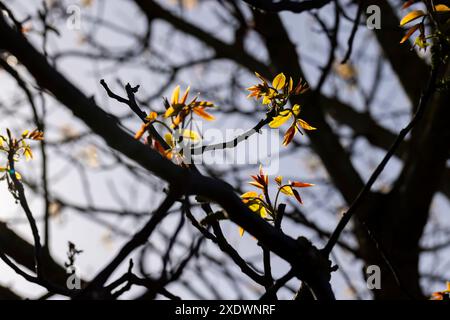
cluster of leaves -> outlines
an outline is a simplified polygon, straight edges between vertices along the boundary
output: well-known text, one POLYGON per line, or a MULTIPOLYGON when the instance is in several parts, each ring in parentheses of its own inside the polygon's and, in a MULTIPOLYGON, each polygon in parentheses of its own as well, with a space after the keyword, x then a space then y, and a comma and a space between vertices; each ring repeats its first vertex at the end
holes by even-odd
MULTIPOLYGON (((146 117, 145 122, 135 134, 135 139, 141 139, 148 130, 152 124, 161 124, 167 132, 163 135, 165 146, 157 139, 150 134, 147 142, 156 150, 169 159, 173 160, 179 164, 183 163, 183 142, 194 143, 198 142, 201 138, 200 134, 192 130, 193 121, 193 115, 197 115, 205 120, 210 121, 216 119, 207 110, 215 107, 212 102, 199 100, 197 95, 188 102, 190 88, 189 86, 180 98, 180 86, 176 86, 172 93, 170 101, 164 97, 164 102, 165 112, 160 115, 153 111, 146 117)), ((278 74, 273 80, 271 85, 261 76, 257 73, 255 74, 262 82, 246 89, 251 92, 248 97, 255 97, 258 101, 261 97, 263 105, 268 105, 269 107, 267 112, 273 115, 269 125, 272 128, 278 128, 291 118, 294 120, 292 122, 284 137, 283 145, 287 145, 292 141, 297 131, 302 134, 301 127, 305 130, 317 130, 299 117, 301 109, 300 105, 296 104, 291 107, 287 107, 289 99, 292 95, 299 95, 308 90, 308 85, 302 80, 294 87, 293 80, 290 76, 288 82, 286 76, 282 73, 278 74)))
POLYGON ((28 140, 35 140, 39 141, 44 139, 43 132, 39 131, 36 129, 32 131, 26 130, 22 133, 19 139, 13 137, 11 131, 8 129, 6 129, 7 135, 0 135, 0 151, 6 153, 7 157, 7 164, 4 166, 0 166, 0 172, 3 174, 0 176, 0 180, 4 180, 7 179, 9 183, 9 175, 14 175, 19 181, 21 178, 21 174, 11 167, 10 161, 18 162, 21 156, 24 156, 27 161, 33 159, 33 153, 31 148, 27 141, 28 140))
POLYGON ((272 81, 272 85, 270 85, 262 76, 255 72, 256 76, 263 82, 246 89, 250 91, 249 97, 254 97, 258 100, 262 97, 262 103, 269 106, 269 113, 273 112, 274 114, 272 121, 268 124, 272 128, 278 128, 293 117, 293 121, 289 128, 284 135, 283 145, 288 145, 292 140, 297 132, 303 133, 300 128, 306 130, 317 130, 299 117, 301 109, 300 105, 296 104, 290 108, 286 106, 291 95, 299 95, 305 92, 309 89, 307 84, 301 80, 298 83, 294 89, 293 79, 290 77, 288 82, 286 76, 282 73, 278 74, 272 81))
MULTIPOLYGON (((146 118, 144 123, 135 135, 135 139, 141 139, 153 124, 161 124, 167 131, 163 136, 166 147, 150 133, 146 142, 159 152, 166 157, 179 163, 183 163, 183 154, 182 141, 194 142, 200 139, 200 134, 187 128, 192 126, 193 115, 196 115, 208 121, 214 120, 214 116, 206 111, 214 107, 214 103, 199 100, 197 95, 188 103, 189 86, 180 98, 180 85, 173 90, 171 100, 164 98, 165 111, 161 116, 152 110, 146 118)), ((305 130, 317 130, 300 117, 301 106, 296 104, 288 108, 289 98, 293 95, 299 95, 309 90, 308 85, 301 79, 295 87, 292 78, 287 79, 283 73, 278 74, 270 85, 260 74, 255 73, 261 82, 246 89, 250 91, 249 98, 253 97, 257 100, 262 99, 262 104, 268 106, 267 114, 271 115, 270 128, 278 128, 290 119, 294 119, 284 137, 283 145, 288 145, 294 137, 296 132, 302 133, 301 128, 305 130)), ((295 198, 301 204, 303 203, 297 188, 301 188, 313 186, 313 184, 294 181, 283 182, 283 176, 278 176, 274 179, 277 185, 277 192, 273 204, 270 198, 268 177, 260 167, 259 174, 252 176, 253 180, 249 183, 259 189, 260 193, 252 191, 245 193, 241 196, 243 202, 254 212, 267 221, 274 222, 278 214, 278 202, 280 194, 295 198)), ((241 227, 239 234, 243 235, 244 231, 241 227)))
POLYGON ((214 104, 210 102, 198 100, 198 96, 196 96, 189 102, 187 103, 190 87, 188 87, 180 99, 180 86, 176 86, 172 93, 171 101, 164 99, 165 113, 160 117, 157 113, 153 111, 146 117, 146 121, 135 135, 135 139, 141 139, 144 134, 152 123, 160 123, 167 131, 164 135, 164 140, 169 148, 164 148, 162 144, 156 139, 151 139, 151 144, 153 148, 169 159, 173 159, 180 163, 182 162, 183 154, 182 142, 187 140, 189 142, 196 142, 200 140, 200 135, 195 131, 187 128, 192 127, 192 122, 194 114, 208 121, 215 120, 214 116, 207 112, 206 109, 214 108, 214 104), (170 124, 166 124, 166 120, 170 120, 170 124))
POLYGON ((450 282, 447 282, 446 286, 447 286, 446 290, 437 292, 434 292, 432 295, 431 300, 445 300, 449 301, 450 299, 450 282))
MULTIPOLYGON (((280 194, 283 194, 289 197, 294 197, 300 204, 304 204, 297 189, 295 188, 304 188, 313 186, 313 184, 296 181, 288 181, 287 183, 283 183, 283 176, 277 176, 274 180, 277 186, 277 190, 274 202, 271 201, 269 190, 269 177, 263 171, 261 166, 257 175, 252 175, 252 180, 248 183, 260 190, 259 193, 252 190, 241 195, 242 200, 248 207, 252 211, 267 221, 272 222, 276 220, 279 213, 278 208, 278 203, 280 194)), ((240 227, 240 235, 244 235, 244 230, 240 227)))
MULTIPOLYGON (((426 35, 425 30, 425 23, 427 19, 432 19, 432 13, 421 10, 413 10, 407 14, 402 18, 400 22, 400 26, 404 26, 414 21, 420 20, 420 22, 415 24, 407 30, 405 36, 401 39, 400 43, 404 43, 417 31, 419 31, 419 35, 415 38, 414 45, 415 46, 419 47, 419 50, 425 50, 431 44, 427 40, 440 35, 440 31, 438 29, 434 34, 426 35)), ((445 15, 450 13, 450 8, 443 4, 439 4, 432 7, 433 13, 440 15, 445 15)), ((409 7, 416 1, 410 0, 403 5, 403 10, 409 7)))

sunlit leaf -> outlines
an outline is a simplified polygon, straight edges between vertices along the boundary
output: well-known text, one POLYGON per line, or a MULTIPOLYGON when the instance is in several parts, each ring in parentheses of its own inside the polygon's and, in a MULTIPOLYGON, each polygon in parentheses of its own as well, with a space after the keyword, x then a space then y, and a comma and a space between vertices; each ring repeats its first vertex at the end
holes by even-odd
POLYGON ((260 189, 264 189, 264 186, 260 183, 256 181, 250 181, 249 184, 256 187, 260 189))
POLYGON ((250 210, 258 214, 263 218, 266 218, 267 216, 267 211, 264 206, 261 202, 254 202, 254 203, 248 206, 250 210))
POLYGON ((24 154, 27 162, 28 161, 30 160, 33 159, 33 154, 31 148, 28 147, 24 149, 24 154))
POLYGON ((301 106, 297 104, 296 104, 292 107, 292 111, 295 116, 298 116, 301 110, 301 106))
POLYGON ((273 118, 269 125, 272 128, 277 128, 284 124, 292 115, 293 114, 289 111, 291 110, 284 110, 280 112, 279 115, 273 118))
POLYGON ((268 214, 266 208, 263 206, 262 206, 259 212, 260 216, 263 218, 267 218, 268 214))
POLYGON ((293 182, 291 182, 291 184, 293 187, 297 187, 301 188, 314 186, 315 185, 310 183, 306 183, 295 181, 293 182))
POLYGON ((251 192, 247 192, 241 195, 241 198, 244 199, 251 199, 256 198, 258 197, 258 193, 253 191, 249 191, 251 192))
POLYGON ((165 118, 166 116, 166 118, 171 116, 175 114, 176 112, 175 108, 172 106, 170 106, 166 111, 164 115, 165 118))
POLYGON ((182 98, 179 103, 181 104, 185 104, 188 96, 189 95, 190 87, 191 86, 188 86, 182 98))
POLYGON ((302 119, 298 119, 297 121, 298 123, 303 129, 308 130, 315 130, 318 128, 313 127, 303 120, 302 119))
POLYGON ((31 140, 36 140, 40 141, 44 140, 44 134, 43 132, 36 129, 30 133, 28 134, 28 138, 33 139, 31 140))
POLYGON ((259 167, 259 176, 262 181, 263 181, 264 185, 266 185, 267 186, 269 182, 268 180, 268 176, 264 173, 263 168, 263 167, 261 164, 259 167))
POLYGON ((408 23, 426 15, 426 14, 424 11, 420 10, 415 10, 410 12, 402 18, 400 22, 400 26, 402 26, 408 23))
POLYGON ((150 123, 145 123, 143 124, 142 124, 140 128, 136 133, 134 137, 136 140, 140 140, 146 131, 150 123))
POLYGON ((287 185, 282 187, 281 186, 280 191, 284 194, 285 194, 289 196, 293 196, 294 195, 293 191, 294 191, 291 186, 287 185))
POLYGON ((204 119, 208 121, 211 121, 215 119, 215 117, 204 110, 204 108, 198 107, 193 109, 193 112, 204 119))
POLYGON ((436 4, 434 8, 436 12, 446 12, 450 11, 450 8, 447 6, 443 4, 438 4, 437 6, 436 4))
POLYGON ((282 181, 283 177, 281 176, 277 176, 275 179, 276 183, 280 186, 282 183, 282 181))
POLYGON ((400 43, 403 43, 410 38, 413 33, 419 29, 421 24, 417 24, 415 25, 411 28, 409 29, 405 35, 401 40, 400 43))
POLYGON ((154 121, 157 117, 158 116, 156 112, 152 111, 148 116, 147 114, 146 120, 149 121, 154 121))
POLYGON ((422 49, 426 50, 429 45, 430 47, 430 45, 423 36, 419 35, 418 38, 417 36, 414 42, 414 45, 416 45, 421 49, 422 49))
POLYGON ((171 100, 171 104, 177 104, 178 102, 180 90, 180 86, 178 84, 173 91, 172 94, 171 100))
POLYGON ((284 74, 282 73, 280 73, 274 78, 272 84, 275 89, 280 90, 285 86, 286 78, 284 74))
POLYGON ((174 142, 173 135, 171 133, 167 133, 164 135, 164 139, 167 144, 172 148, 174 147, 174 142))
POLYGON ((289 79, 289 81, 288 92, 290 93, 292 91, 293 87, 293 80, 291 76, 289 79))
POLYGON ((263 97, 263 99, 262 103, 265 104, 269 104, 271 101, 271 97, 266 95, 263 97))
POLYGON ((295 125, 292 125, 286 132, 284 136, 283 145, 286 146, 291 142, 296 132, 297 128, 295 125))

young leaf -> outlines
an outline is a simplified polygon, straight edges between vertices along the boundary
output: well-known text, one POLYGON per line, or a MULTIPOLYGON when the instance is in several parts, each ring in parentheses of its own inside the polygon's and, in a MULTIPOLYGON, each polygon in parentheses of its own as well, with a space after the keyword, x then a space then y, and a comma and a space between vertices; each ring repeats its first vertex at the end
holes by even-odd
POLYGON ((172 94, 171 100, 171 104, 177 104, 178 102, 179 97, 180 87, 178 84, 173 91, 172 94))
POLYGON ((303 202, 300 196, 300 195, 297 190, 293 189, 293 193, 295 197, 300 204, 303 204, 303 202))
POLYGON ((292 115, 293 114, 289 111, 291 110, 284 110, 280 112, 279 111, 279 115, 273 118, 273 119, 269 124, 270 127, 273 128, 277 128, 284 124, 292 115))
POLYGON ((280 186, 282 185, 282 181, 283 177, 281 176, 277 176, 275 179, 276 183, 280 186))
POLYGON ((446 12, 450 11, 450 8, 447 6, 443 4, 438 4, 437 6, 436 4, 434 8, 436 12, 446 12))
POLYGON ((306 183, 295 181, 290 184, 294 187, 301 188, 314 186, 315 185, 310 183, 306 183))
POLYGON ((157 117, 157 113, 153 111, 151 112, 150 113, 150 114, 146 116, 146 120, 150 121, 154 121, 157 117))
POLYGON ((414 0, 410 0, 406 1, 402 6, 402 9, 405 9, 411 6, 414 2, 414 0))
POLYGON ((274 78, 272 84, 275 89, 280 90, 284 87, 286 80, 285 74, 281 73, 274 78))
POLYGON ((211 121, 215 119, 215 117, 214 116, 210 114, 203 110, 205 109, 201 107, 197 107, 193 109, 193 112, 204 119, 208 121, 211 121))
POLYGON ((421 24, 417 24, 415 25, 411 28, 409 29, 405 35, 401 40, 400 43, 403 43, 411 37, 414 32, 418 30, 421 24))
POLYGON ((299 119, 297 120, 299 124, 303 129, 308 130, 315 130, 318 128, 313 127, 310 125, 305 121, 301 119, 299 119))
POLYGON ((426 15, 427 14, 423 11, 421 10, 415 10, 408 13, 408 14, 404 16, 400 22, 400 26, 402 26, 410 22, 426 15))
POLYGON ((283 145, 286 146, 291 142, 294 137, 294 136, 296 132, 297 128, 294 123, 288 130, 287 130, 284 136, 283 145))

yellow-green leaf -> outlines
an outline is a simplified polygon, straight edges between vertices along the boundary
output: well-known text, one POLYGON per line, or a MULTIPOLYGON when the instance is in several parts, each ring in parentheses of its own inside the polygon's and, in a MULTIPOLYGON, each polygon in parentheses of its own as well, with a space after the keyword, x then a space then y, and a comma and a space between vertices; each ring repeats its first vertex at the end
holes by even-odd
POLYGON ((419 35, 415 40, 414 43, 416 45, 421 49, 427 50, 426 49, 430 44, 426 42, 426 39, 423 39, 425 38, 419 35))
POLYGON ((269 104, 271 101, 271 97, 266 95, 263 97, 263 99, 262 103, 265 104, 269 104))
POLYGON ((301 110, 301 109, 300 105, 296 104, 292 107, 292 111, 296 117, 297 116, 298 116, 301 110))
POLYGON ((27 162, 28 161, 30 160, 33 159, 33 154, 31 148, 28 147, 24 149, 24 154, 27 162))

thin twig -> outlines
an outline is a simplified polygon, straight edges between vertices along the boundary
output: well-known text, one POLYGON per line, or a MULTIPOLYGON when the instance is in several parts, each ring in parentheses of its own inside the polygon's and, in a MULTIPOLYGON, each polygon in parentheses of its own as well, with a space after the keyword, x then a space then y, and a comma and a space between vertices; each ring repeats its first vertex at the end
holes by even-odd
POLYGON ((369 193, 373 185, 393 155, 395 154, 396 150, 405 138, 406 136, 423 116, 427 104, 435 89, 439 68, 437 64, 432 70, 426 88, 421 96, 417 110, 409 124, 401 130, 397 137, 383 159, 374 171, 365 185, 353 202, 349 208, 344 214, 323 250, 326 255, 328 256, 336 243, 340 235, 365 198, 369 193))

